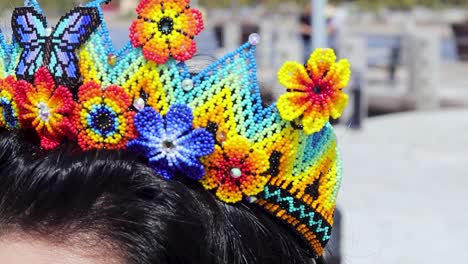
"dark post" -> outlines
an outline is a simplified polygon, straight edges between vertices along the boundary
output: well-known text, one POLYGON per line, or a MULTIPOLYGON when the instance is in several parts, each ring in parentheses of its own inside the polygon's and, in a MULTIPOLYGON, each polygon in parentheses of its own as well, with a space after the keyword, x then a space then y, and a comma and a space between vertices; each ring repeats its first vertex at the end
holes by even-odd
POLYGON ((331 237, 326 248, 324 257, 325 259, 325 263, 328 264, 340 264, 342 256, 341 249, 342 227, 342 214, 338 206, 335 210, 334 221, 334 223, 331 237))
POLYGON ((362 94, 362 77, 360 72, 355 72, 353 75, 353 79, 351 91, 354 100, 352 101, 354 102, 353 107, 353 112, 351 118, 349 122, 349 127, 353 129, 360 129, 362 126, 362 105, 363 101, 362 94))

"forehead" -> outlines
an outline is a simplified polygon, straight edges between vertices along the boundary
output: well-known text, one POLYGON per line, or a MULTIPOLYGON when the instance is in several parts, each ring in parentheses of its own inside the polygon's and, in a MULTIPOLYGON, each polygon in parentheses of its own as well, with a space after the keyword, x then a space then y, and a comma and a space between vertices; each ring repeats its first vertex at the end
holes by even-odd
POLYGON ((43 240, 39 240, 31 238, 20 238, 16 236, 11 236, 9 235, 0 237, 0 263, 17 264, 91 264, 121 264, 117 257, 112 257, 107 254, 99 254, 97 250, 85 250, 69 245, 61 245, 43 240))

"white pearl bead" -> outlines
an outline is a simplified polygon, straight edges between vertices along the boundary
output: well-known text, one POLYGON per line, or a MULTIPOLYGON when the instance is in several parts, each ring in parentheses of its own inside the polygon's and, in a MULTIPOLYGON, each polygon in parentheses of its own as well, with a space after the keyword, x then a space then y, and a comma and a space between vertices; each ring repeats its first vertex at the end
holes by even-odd
POLYGON ((41 120, 45 122, 49 122, 48 121, 50 117, 50 110, 46 103, 42 102, 41 102, 37 105, 38 111, 38 113, 41 120))
POLYGON ((238 168, 232 168, 230 172, 231 176, 231 177, 236 178, 240 178, 242 175, 242 171, 238 168))
POLYGON ((258 33, 254 33, 250 35, 248 41, 251 45, 256 46, 260 43, 261 39, 260 35, 258 33))
POLYGON ((47 27, 45 30, 45 34, 48 38, 52 33, 53 29, 51 27, 47 27))
POLYGON ((184 81, 183 79, 182 86, 183 90, 188 92, 192 90, 194 86, 193 80, 189 79, 185 79, 184 81))
POLYGON ((138 111, 142 111, 143 110, 145 106, 145 102, 144 99, 140 98, 136 98, 133 104, 133 105, 138 111))

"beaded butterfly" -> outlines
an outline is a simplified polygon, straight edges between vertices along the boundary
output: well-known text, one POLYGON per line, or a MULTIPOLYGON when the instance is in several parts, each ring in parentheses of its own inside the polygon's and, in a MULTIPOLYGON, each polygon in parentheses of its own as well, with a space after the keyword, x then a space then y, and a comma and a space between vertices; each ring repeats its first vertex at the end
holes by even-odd
POLYGON ((6 54, 8 51, 8 46, 3 35, 1 31, 0 32, 0 77, 3 78, 5 77, 5 74, 7 66, 7 58, 6 54))
POLYGON ((32 80, 35 74, 40 67, 47 65, 57 82, 64 84, 76 84, 80 77, 77 57, 75 51, 85 42, 101 23, 98 9, 91 7, 77 7, 61 18, 54 30, 47 26, 46 18, 33 7, 24 7, 15 9, 12 21, 13 35, 19 46, 23 49, 16 70, 16 76, 21 79, 32 80))

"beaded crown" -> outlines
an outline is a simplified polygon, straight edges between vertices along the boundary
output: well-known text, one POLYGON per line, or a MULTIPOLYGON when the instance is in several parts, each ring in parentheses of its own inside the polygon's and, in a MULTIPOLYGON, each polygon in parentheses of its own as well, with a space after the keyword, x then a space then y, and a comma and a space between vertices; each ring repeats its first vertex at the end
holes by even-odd
POLYGON ((189 6, 189 0, 142 0, 136 11, 139 17, 131 24, 129 42, 120 50, 114 50, 103 16, 101 5, 109 1, 95 0, 64 15, 54 27, 50 27, 36 0, 25 0, 25 6, 14 10, 12 18, 13 38, 9 43, 0 33, 0 126, 6 130, 31 129, 37 133, 42 148, 48 150, 56 148, 65 140, 75 140, 82 150, 99 149, 127 149, 138 152, 147 158, 148 165, 164 178, 187 177, 198 182, 226 203, 250 203, 259 206, 291 227, 310 248, 315 256, 321 256, 330 237, 336 200, 341 178, 342 168, 335 135, 329 122, 329 118, 339 118, 347 102, 347 95, 343 93, 350 76, 349 63, 345 60, 336 61, 335 53, 329 49, 319 49, 313 52, 306 64, 288 62, 278 71, 278 78, 287 91, 276 103, 268 107, 263 107, 256 75, 255 51, 260 39, 258 34, 251 35, 249 41, 196 74, 191 73, 184 61, 191 59, 196 52, 195 36, 203 29, 202 13, 189 6))

